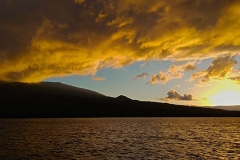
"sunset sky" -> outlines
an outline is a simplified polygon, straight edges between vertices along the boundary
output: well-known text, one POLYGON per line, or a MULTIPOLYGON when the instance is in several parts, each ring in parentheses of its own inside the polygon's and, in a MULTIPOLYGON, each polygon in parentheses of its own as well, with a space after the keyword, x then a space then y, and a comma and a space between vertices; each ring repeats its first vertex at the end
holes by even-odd
POLYGON ((109 96, 115 97, 122 94, 132 99, 190 105, 235 105, 240 104, 240 0, 0 0, 0 80, 5 81, 35 82, 46 81, 60 82, 96 91, 109 96))

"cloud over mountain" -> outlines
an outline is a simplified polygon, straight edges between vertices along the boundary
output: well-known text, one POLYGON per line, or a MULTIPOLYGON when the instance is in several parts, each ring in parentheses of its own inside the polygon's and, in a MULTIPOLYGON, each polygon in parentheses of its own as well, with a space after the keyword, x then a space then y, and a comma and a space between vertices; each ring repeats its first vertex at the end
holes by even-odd
POLYGON ((158 99, 164 101, 169 101, 173 100, 182 101, 180 100, 189 101, 194 100, 193 95, 189 94, 186 94, 182 95, 176 91, 172 89, 173 90, 168 91, 167 96, 167 97, 162 98, 158 99))
MULTIPOLYGON (((240 32, 239 28, 240 24, 240 1, 224 0, 204 0, 200 1, 184 0, 165 0, 161 1, 157 0, 142 0, 138 1, 132 0, 35 0, 25 0, 21 1, 11 0, 0 0, 0 33, 1 37, 0 42, 0 80, 13 81, 25 81, 29 82, 38 81, 55 76, 61 76, 75 74, 94 76, 98 70, 109 67, 118 68, 131 64, 138 61, 149 60, 192 60, 198 58, 216 57, 216 56, 227 53, 233 55, 240 50, 240 32)), ((161 76, 154 79, 160 79, 164 82, 164 76, 168 79, 163 72, 161 76)))

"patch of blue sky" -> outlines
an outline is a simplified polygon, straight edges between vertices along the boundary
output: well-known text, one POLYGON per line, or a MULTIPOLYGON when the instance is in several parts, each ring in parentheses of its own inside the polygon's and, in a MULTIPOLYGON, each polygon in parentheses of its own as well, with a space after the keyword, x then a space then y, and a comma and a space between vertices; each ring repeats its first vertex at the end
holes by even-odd
MULTIPOLYGON (((124 95, 129 97, 129 98, 147 101, 158 101, 157 98, 166 97, 167 92, 172 89, 176 90, 181 94, 192 94, 199 99, 202 97, 198 97, 198 93, 195 93, 194 87, 196 83, 194 81, 190 82, 188 81, 191 76, 191 74, 197 71, 208 68, 213 60, 213 58, 210 58, 202 60, 196 60, 196 64, 197 69, 193 71, 188 71, 183 73, 183 77, 180 79, 173 79, 164 84, 160 83, 152 85, 148 83, 152 75, 158 74, 161 71, 166 72, 172 64, 181 65, 185 65, 188 61, 175 62, 169 61, 153 61, 137 62, 119 69, 108 68, 104 68, 100 70, 96 73, 95 77, 101 77, 107 79, 100 81, 95 81, 91 79, 91 75, 87 76, 74 75, 70 76, 62 77, 58 77, 46 79, 45 81, 59 82, 63 83, 68 84, 82 88, 93 90, 111 97, 116 97, 120 95, 124 95), (144 72, 150 75, 144 77, 137 80, 134 79, 136 75, 142 74, 144 72)), ((240 56, 236 56, 235 59, 240 63, 240 56)), ((239 68, 239 64, 235 67, 239 68)))
POLYGON ((75 75, 63 77, 56 77, 47 79, 44 81, 59 82, 68 84, 82 88, 93 90, 109 96, 115 97, 119 95, 124 95, 129 97, 133 99, 144 100, 148 100, 155 101, 156 99, 165 95, 169 89, 166 85, 158 84, 154 85, 146 84, 150 79, 152 75, 159 73, 159 71, 166 71, 172 63, 169 61, 148 61, 146 62, 138 62, 125 67, 119 69, 107 68, 99 70, 95 76, 96 77, 101 77, 107 79, 100 81, 95 81, 91 79, 91 76, 85 76, 75 75), (143 73, 144 72, 151 74, 147 77, 136 80, 134 79, 136 75, 143 73))

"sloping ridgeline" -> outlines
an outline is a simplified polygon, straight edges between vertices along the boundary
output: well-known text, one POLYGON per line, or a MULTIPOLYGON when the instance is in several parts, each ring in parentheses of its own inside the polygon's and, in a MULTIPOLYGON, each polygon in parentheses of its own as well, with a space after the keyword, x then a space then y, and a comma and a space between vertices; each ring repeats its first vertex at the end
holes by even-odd
POLYGON ((183 106, 164 103, 148 102, 139 101, 130 99, 122 95, 116 98, 106 96, 96 92, 59 83, 47 82, 36 83, 4 82, 0 82, 0 95, 1 99, 0 110, 0 118, 39 118, 72 117, 240 117, 240 112, 236 111, 228 111, 217 109, 183 106))

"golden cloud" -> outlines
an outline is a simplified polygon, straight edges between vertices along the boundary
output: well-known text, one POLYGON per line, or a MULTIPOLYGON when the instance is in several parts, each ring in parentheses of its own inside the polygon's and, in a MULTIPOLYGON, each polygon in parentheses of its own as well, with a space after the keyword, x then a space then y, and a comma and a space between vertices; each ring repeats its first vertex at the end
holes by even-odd
POLYGON ((169 92, 168 90, 167 97, 161 98, 158 100, 166 101, 170 101, 174 100, 181 101, 189 101, 196 100, 194 99, 192 94, 183 94, 183 95, 179 93, 175 90, 171 89, 169 92))
POLYGON ((106 80, 106 78, 100 77, 92 77, 91 79, 95 81, 99 81, 106 80))
POLYGON ((183 65, 177 65, 179 66, 174 65, 170 66, 171 67, 167 70, 169 71, 164 72, 160 71, 160 73, 152 76, 149 82, 147 83, 150 84, 155 84, 161 82, 163 84, 164 84, 170 80, 173 79, 179 79, 183 77, 185 71, 191 71, 196 69, 194 60, 189 62, 183 65))
POLYGON ((145 77, 150 75, 150 73, 149 73, 143 72, 145 73, 140 74, 134 77, 136 78, 133 79, 137 80, 141 78, 145 78, 145 77))
POLYGON ((157 0, 92 0, 36 0, 28 1, 2 0, 0 3, 1 8, 0 23, 0 80, 13 81, 25 81, 30 82, 43 80, 50 77, 77 74, 94 76, 99 69, 110 67, 115 68, 120 68, 138 61, 155 60, 192 60, 201 58, 216 57, 222 54, 228 53, 233 55, 240 50, 240 30, 238 29, 240 25, 240 1, 224 0, 204 0, 200 1, 184 0, 165 0, 161 1, 157 0))
POLYGON ((221 56, 214 59, 209 67, 205 70, 201 70, 192 74, 189 80, 191 81, 195 80, 199 83, 204 83, 216 80, 220 80, 227 79, 237 80, 237 78, 232 78, 230 77, 234 76, 237 71, 238 70, 234 70, 234 67, 237 63, 236 59, 235 61, 235 56, 225 55, 226 56, 221 56))

